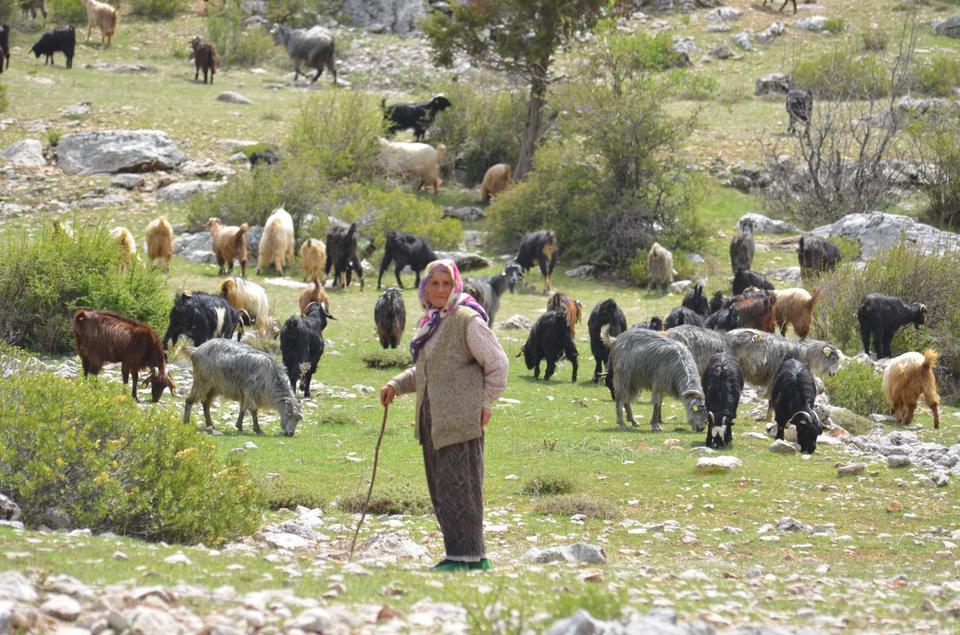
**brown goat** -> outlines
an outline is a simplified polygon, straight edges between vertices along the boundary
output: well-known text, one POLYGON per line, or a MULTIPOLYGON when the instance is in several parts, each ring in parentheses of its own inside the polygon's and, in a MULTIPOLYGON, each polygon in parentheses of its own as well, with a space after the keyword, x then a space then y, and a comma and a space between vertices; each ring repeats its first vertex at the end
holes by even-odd
POLYGON ((327 256, 326 247, 324 242, 314 238, 307 238, 302 244, 299 252, 301 261, 301 265, 304 275, 303 280, 316 279, 322 274, 326 264, 327 256))
POLYGON ((225 226, 217 217, 211 217, 205 227, 210 232, 213 239, 213 250, 219 266, 219 275, 227 275, 232 274, 234 258, 240 262, 242 276, 246 277, 246 265, 248 254, 245 234, 250 227, 245 223, 238 226, 225 226))
POLYGON ((940 429, 939 398, 936 386, 936 380, 933 370, 937 365, 937 352, 927 348, 923 353, 913 352, 905 353, 893 359, 885 370, 883 378, 883 391, 897 421, 905 426, 911 423, 916 407, 918 398, 922 395, 927 406, 931 409, 934 421, 934 429, 940 429))
POLYGON ((71 321, 78 354, 81 358, 84 377, 89 374, 98 375, 105 363, 120 362, 124 386, 132 375, 132 397, 137 401, 138 372, 149 367, 150 375, 144 382, 144 387, 150 384, 152 401, 158 402, 165 388, 169 388, 171 393, 175 395, 175 385, 166 370, 166 358, 158 338, 149 325, 110 311, 77 309, 71 321))
POLYGON ((164 267, 168 269, 173 252, 173 231, 171 225, 164 216, 160 216, 149 223, 145 231, 145 237, 147 245, 147 259, 151 264, 158 259, 162 259, 164 263, 164 267))
POLYGON ((110 235, 111 239, 117 244, 119 252, 119 257, 121 268, 125 270, 129 268, 131 264, 136 257, 136 243, 130 231, 125 227, 120 226, 111 230, 110 235))
POLYGON ((81 3, 85 5, 88 21, 88 28, 87 41, 89 41, 94 23, 98 26, 101 32, 101 41, 107 46, 109 46, 116 29, 118 18, 118 9, 97 0, 81 0, 81 3))
POLYGON ((807 337, 812 325, 814 308, 820 297, 820 289, 814 289, 812 293, 800 288, 791 288, 773 291, 776 298, 776 322, 780 329, 780 335, 785 336, 788 324, 792 326, 797 336, 801 339, 807 337))
POLYGON ((324 287, 316 276, 313 279, 312 286, 308 286, 301 294, 299 298, 299 305, 301 314, 306 316, 306 311, 309 305, 315 302, 321 305, 327 313, 329 313, 330 301, 329 297, 326 293, 324 287))
POLYGON ((551 311, 562 310, 566 312, 567 316, 567 321, 571 336, 575 338, 575 330, 576 324, 582 322, 582 304, 578 301, 558 291, 552 294, 548 300, 546 310, 551 311))
POLYGON ((752 288, 747 290, 733 303, 740 316, 742 328, 751 328, 771 333, 776 331, 776 298, 773 294, 752 288))
POLYGON ((208 71, 211 86, 218 66, 218 62, 215 48, 212 42, 207 42, 198 36, 191 39, 191 45, 195 66, 195 81, 199 81, 199 74, 202 69, 204 77, 203 83, 207 84, 208 71))
POLYGON ((492 166, 487 170, 480 187, 480 193, 482 202, 486 203, 490 201, 491 197, 506 189, 512 183, 512 169, 509 164, 501 163, 492 166))

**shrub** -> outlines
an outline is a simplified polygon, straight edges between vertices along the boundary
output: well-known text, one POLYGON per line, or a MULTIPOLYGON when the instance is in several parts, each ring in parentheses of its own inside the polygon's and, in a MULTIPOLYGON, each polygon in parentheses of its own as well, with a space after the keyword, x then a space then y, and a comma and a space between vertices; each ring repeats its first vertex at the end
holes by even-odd
POLYGON ((557 515, 569 517, 575 514, 581 514, 591 519, 610 519, 617 516, 615 509, 607 502, 600 497, 584 494, 565 494, 542 499, 535 506, 535 511, 543 515, 557 515))
POLYGON ((838 48, 817 57, 800 61, 793 70, 794 84, 801 88, 812 90, 817 99, 847 100, 881 98, 889 95, 891 88, 890 72, 876 55, 858 55, 851 49, 838 48))
POLYGON ((286 482, 282 477, 262 479, 258 487, 263 492, 262 496, 265 506, 271 510, 278 510, 282 508, 294 509, 298 506, 303 506, 312 509, 323 508, 327 502, 322 496, 312 489, 300 484, 286 482))
POLYGON ((83 4, 75 0, 46 0, 46 6, 51 18, 50 21, 62 26, 71 25, 78 26, 86 24, 86 10, 83 4))
POLYGON ((377 351, 363 356, 362 359, 367 368, 382 369, 394 368, 405 369, 412 365, 412 359, 409 353, 405 351, 383 350, 385 351, 377 351))
POLYGON ((75 229, 75 239, 48 229, 33 237, 10 234, 0 248, 0 300, 6 308, 0 314, 0 339, 33 350, 55 353, 72 352, 74 345, 69 320, 75 309, 80 307, 114 310, 135 319, 145 321, 158 331, 165 328, 170 302, 161 273, 135 262, 127 271, 120 271, 119 250, 105 228, 88 226, 75 229))
POLYGON ((32 527, 43 523, 46 512, 57 508, 68 516, 70 526, 155 540, 213 545, 251 532, 257 527, 261 511, 257 486, 236 454, 221 459, 214 444, 181 423, 171 409, 156 407, 140 410, 115 385, 100 381, 70 381, 49 373, 15 375, 0 384, 0 490, 14 498, 22 509, 24 522, 32 527))
POLYGON ((0 23, 6 23, 14 12, 14 0, 0 0, 0 23))
POLYGON ((919 159, 917 163, 921 170, 920 189, 927 198, 927 207, 926 214, 935 225, 960 226, 960 145, 956 133, 960 118, 955 112, 939 112, 919 117, 907 125, 907 132, 919 159))
POLYGON ((238 2, 226 2, 221 10, 207 17, 207 29, 209 38, 215 46, 220 64, 224 66, 255 66, 275 56, 275 46, 271 36, 262 29, 256 28, 247 30, 244 26, 244 14, 238 2))
MULTIPOLYGON (((432 508, 430 500, 415 491, 412 487, 403 485, 387 485, 382 489, 375 487, 367 509, 367 514, 380 515, 421 515, 430 512, 432 508)), ((362 513, 366 497, 366 484, 363 492, 344 497, 339 500, 339 507, 348 513, 362 513)))
POLYGON ((872 364, 849 362, 834 375, 824 377, 824 382, 831 404, 847 408, 853 412, 864 416, 875 413, 886 413, 889 409, 882 388, 882 375, 874 371, 872 364))
POLYGON ((919 68, 917 80, 919 90, 925 94, 943 97, 953 97, 955 88, 960 85, 960 62, 953 55, 937 54, 919 68))
POLYGON ((156 20, 173 18, 178 13, 182 11, 186 5, 185 0, 131 0, 131 14, 137 15, 156 20))
POLYGON ((889 43, 889 36, 887 32, 876 29, 861 33, 861 38, 864 50, 868 52, 881 52, 886 50, 889 43))
POLYGON ((569 479, 559 476, 541 476, 528 480, 521 489, 522 493, 536 497, 568 494, 573 491, 573 484, 569 479))
POLYGON ((842 17, 835 17, 827 20, 824 24, 824 30, 833 35, 839 35, 843 33, 847 30, 848 24, 846 19, 842 17))

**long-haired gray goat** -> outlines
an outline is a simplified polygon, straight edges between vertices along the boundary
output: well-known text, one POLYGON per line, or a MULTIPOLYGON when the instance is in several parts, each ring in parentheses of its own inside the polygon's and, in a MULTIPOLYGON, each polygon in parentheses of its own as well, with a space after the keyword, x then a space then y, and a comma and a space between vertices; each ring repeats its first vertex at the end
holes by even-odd
POLYGON ((481 278, 467 278, 464 290, 471 295, 481 304, 488 316, 488 325, 492 327, 494 318, 500 307, 500 298, 508 288, 512 294, 517 282, 523 278, 523 272, 520 265, 512 262, 505 265, 503 272, 493 276, 481 278))
POLYGON ((702 375, 708 364, 710 359, 714 354, 728 352, 729 346, 725 332, 712 330, 699 326, 684 324, 672 328, 666 331, 667 337, 684 344, 694 357, 698 372, 702 375))

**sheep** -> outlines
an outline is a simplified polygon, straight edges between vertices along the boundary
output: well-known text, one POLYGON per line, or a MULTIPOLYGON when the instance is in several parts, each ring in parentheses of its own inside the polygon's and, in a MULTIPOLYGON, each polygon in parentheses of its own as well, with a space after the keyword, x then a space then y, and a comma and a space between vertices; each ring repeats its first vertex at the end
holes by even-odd
MULTIPOLYGON (((783 4, 779 10, 781 13, 788 3, 792 2, 794 11, 793 12, 795 15, 797 12, 797 7, 796 0, 784 0, 783 4)), ((766 6, 768 0, 764 0, 763 6, 766 6)))
POLYGON ((31 51, 38 59, 41 55, 45 55, 45 66, 48 64, 54 65, 54 60, 53 56, 55 52, 62 52, 66 58, 66 68, 71 69, 76 46, 76 38, 74 26, 67 27, 54 29, 43 34, 40 39, 32 46, 31 51))
POLYGON ((384 114, 384 119, 390 123, 386 134, 391 136, 400 130, 413 129, 416 142, 420 142, 423 138, 427 129, 439 113, 453 105, 443 94, 437 94, 428 102, 417 104, 400 103, 387 106, 385 99, 381 101, 381 108, 384 114))
POLYGON ((512 168, 509 164, 501 163, 492 166, 487 170, 480 186, 480 194, 482 203, 489 203, 492 197, 504 190, 512 183, 512 168))
POLYGON ((743 294, 744 290, 750 287, 772 291, 776 288, 762 274, 744 269, 739 269, 735 271, 732 286, 733 294, 738 295, 743 294))
POLYGON ((117 25, 118 15, 118 9, 97 0, 80 0, 86 9, 88 25, 88 31, 86 41, 90 40, 92 29, 95 24, 98 26, 101 32, 101 43, 105 42, 105 46, 109 46, 117 25))
POLYGON ((282 358, 292 390, 296 394, 298 378, 305 397, 310 397, 310 383, 324 350, 323 330, 327 327, 329 315, 323 306, 317 303, 311 303, 303 316, 292 316, 286 320, 280 331, 279 339, 282 358))
POLYGON ((721 331, 715 331, 699 326, 684 324, 672 328, 663 333, 668 337, 685 345, 693 357, 697 367, 697 372, 702 376, 712 356, 718 353, 728 352, 729 346, 725 333, 721 331))
POLYGON ((624 423, 624 409, 629 420, 634 428, 638 427, 630 404, 644 388, 652 390, 653 411, 650 423, 653 432, 661 431, 663 395, 670 395, 680 400, 684 406, 688 423, 695 432, 703 431, 707 418, 704 395, 694 359, 686 346, 658 332, 642 329, 631 329, 615 338, 611 337, 608 330, 603 330, 601 335, 605 345, 610 348, 609 371, 606 377, 606 384, 616 404, 616 421, 621 430, 627 429, 624 423))
POLYGON ((10 28, 8 24, 0 24, 0 74, 2 74, 4 67, 4 59, 6 62, 6 68, 9 69, 10 55, 10 47, 9 40, 10 28))
POLYGON ((332 76, 334 85, 337 85, 337 73, 334 61, 335 49, 335 38, 321 27, 314 27, 310 29, 295 29, 274 23, 270 31, 275 44, 282 44, 286 49, 289 56, 294 63, 295 72, 294 83, 301 73, 300 68, 301 63, 306 63, 307 67, 316 69, 316 74, 310 82, 315 84, 325 67, 332 76))
POLYGON ((431 185, 435 195, 442 182, 439 175, 440 167, 446 153, 446 145, 440 144, 435 148, 425 143, 398 142, 390 141, 380 138, 379 143, 380 147, 378 159, 380 167, 388 174, 395 174, 404 179, 413 177, 417 179, 417 185, 414 191, 419 191, 431 185))
POLYGON ((824 430, 815 409, 816 387, 812 372, 800 361, 792 358, 783 360, 774 378, 771 391, 771 405, 774 411, 777 428, 776 439, 784 440, 785 427, 792 424, 796 427, 797 439, 803 453, 813 454, 817 444, 817 438, 824 430))
POLYGON ((374 319, 380 344, 384 349, 397 347, 402 337, 406 324, 406 317, 405 306, 399 289, 389 286, 378 299, 374 308, 374 319))
POLYGON ((521 267, 524 277, 532 267, 538 266, 544 278, 546 292, 550 291, 552 283, 552 274, 556 266, 560 249, 556 234, 553 229, 549 229, 526 233, 522 239, 515 261, 521 267))
POLYGON ((215 48, 212 42, 207 42, 198 36, 194 36, 191 41, 191 45, 195 67, 195 81, 199 81, 199 74, 202 70, 204 77, 203 83, 207 85, 208 73, 211 86, 213 83, 218 64, 218 61, 215 48))
POLYGON ((673 264, 672 253, 663 247, 656 241, 650 248, 646 261, 646 271, 648 282, 648 292, 654 285, 662 289, 662 292, 666 292, 667 285, 673 282, 673 264))
POLYGON ((832 271, 842 259, 841 253, 837 247, 825 239, 815 235, 809 235, 800 237, 798 245, 798 259, 802 276, 818 275, 826 271, 832 271))
POLYGON ((738 224, 738 230, 736 235, 731 239, 730 248, 730 253, 731 271, 735 273, 739 269, 750 270, 755 254, 755 242, 753 233, 755 228, 754 221, 747 219, 743 219, 738 224))
POLYGON ((304 281, 311 279, 316 280, 321 274, 325 267, 327 258, 326 244, 318 239, 312 238, 306 238, 302 244, 299 252, 304 281))
POLYGON ((364 285, 363 272, 357 249, 357 223, 353 222, 348 226, 342 223, 336 223, 331 226, 327 233, 325 246, 327 258, 324 268, 324 274, 328 275, 332 267, 336 286, 344 290, 350 283, 352 273, 356 271, 363 291, 364 285))
POLYGON ((175 394, 175 386, 166 369, 166 358, 157 335, 149 325, 111 311, 76 309, 70 323, 74 334, 77 352, 81 359, 84 376, 99 374, 104 364, 110 362, 120 362, 123 385, 131 378, 132 396, 135 401, 139 401, 137 393, 139 371, 149 368, 150 373, 143 385, 150 385, 152 402, 158 402, 165 388, 169 388, 171 394, 175 394))
POLYGON ((934 420, 934 429, 940 429, 939 398, 936 386, 936 380, 933 370, 937 365, 938 354, 930 349, 926 349, 922 354, 917 352, 907 352, 893 359, 884 372, 882 387, 886 398, 897 421, 904 425, 909 425, 912 421, 918 398, 922 395, 927 406, 931 409, 934 420))
POLYGON ((702 374, 701 382, 705 397, 705 405, 707 412, 707 432, 705 444, 707 448, 719 448, 732 443, 732 427, 736 418, 740 397, 744 384, 743 375, 736 361, 729 353, 719 352, 712 355, 702 374))
POLYGON ((131 232, 125 227, 114 227, 110 232, 110 238, 115 241, 119 249, 119 256, 121 268, 128 269, 131 264, 136 257, 136 243, 131 232))
POLYGON ((190 355, 193 369, 193 384, 185 401, 183 423, 189 424, 193 404, 199 400, 202 404, 206 426, 209 431, 214 429, 210 413, 210 404, 215 397, 222 396, 240 403, 240 411, 236 424, 236 429, 242 433, 242 424, 245 412, 249 410, 253 420, 253 429, 256 434, 262 434, 257 415, 258 408, 270 407, 280 413, 282 433, 289 437, 293 436, 298 423, 303 419, 299 402, 293 392, 286 372, 283 366, 269 355, 242 343, 224 339, 211 339, 193 350, 190 355))
POLYGON ((269 322, 269 304, 266 292, 260 285, 237 277, 225 278, 220 284, 219 289, 220 295, 239 311, 246 311, 256 325, 259 334, 262 338, 266 333, 267 326, 269 322))
POLYGON ((513 294, 517 281, 523 278, 522 268, 517 263, 508 263, 500 274, 483 278, 468 278, 465 283, 465 291, 475 298, 480 304, 488 316, 488 325, 492 327, 494 319, 500 308, 500 298, 507 289, 513 294))
POLYGON ((383 258, 380 267, 377 284, 377 289, 381 288, 382 276, 393 261, 395 274, 399 288, 404 289, 399 273, 408 265, 415 273, 415 287, 419 287, 420 279, 420 272, 431 262, 438 258, 425 239, 397 231, 392 231, 387 234, 383 258))
POLYGON ((771 333, 776 331, 776 296, 769 292, 760 292, 750 293, 748 288, 744 294, 735 297, 732 304, 736 309, 740 322, 744 328, 752 328, 771 333))
POLYGON ((669 313, 663 324, 664 328, 668 329, 685 324, 693 325, 702 327, 704 323, 703 319, 697 312, 685 307, 677 307, 669 313))
POLYGON ((588 320, 588 329, 590 340, 591 351, 595 360, 595 370, 592 382, 595 384, 599 382, 605 363, 608 371, 609 350, 603 343, 601 337, 601 328, 607 325, 610 336, 615 337, 628 329, 625 315, 612 298, 598 303, 592 310, 588 320))
POLYGON ((170 224, 163 215, 152 220, 145 229, 145 239, 147 247, 147 259, 152 264, 158 259, 162 259, 164 264, 164 269, 169 269, 169 263, 172 257, 173 251, 173 242, 174 236, 172 228, 170 224))
POLYGON ((819 289, 814 289, 812 293, 802 288, 789 288, 774 291, 776 322, 780 329, 780 335, 785 336, 788 324, 792 326, 797 336, 801 339, 806 338, 812 325, 814 308, 821 295, 819 289))
POLYGON ((280 207, 269 216, 265 223, 264 230, 259 243, 258 254, 258 262, 256 272, 259 275, 264 267, 272 264, 279 275, 283 276, 283 270, 288 257, 292 262, 294 258, 294 228, 292 216, 284 209, 280 207))
POLYGON ((326 293, 324 287, 318 278, 314 277, 311 285, 306 288, 301 294, 298 301, 301 314, 305 315, 307 307, 314 302, 321 304, 329 315, 330 301, 329 297, 326 293))
POLYGON ((870 356, 870 341, 871 335, 878 359, 892 356, 891 349, 892 339, 900 328, 912 322, 917 330, 927 321, 927 307, 921 303, 908 304, 899 298, 871 292, 865 297, 858 309, 857 316, 862 343, 866 354, 870 356))
POLYGON ((703 291, 703 283, 697 283, 692 289, 685 294, 681 304, 682 306, 691 310, 705 318, 709 315, 709 303, 703 291))
POLYGON ((735 306, 731 304, 730 306, 721 308, 717 311, 713 312, 704 320, 704 328, 720 331, 728 331, 743 327, 740 317, 739 312, 735 306))
POLYGON ((571 381, 575 383, 578 369, 578 353, 567 322, 567 313, 563 311, 548 311, 540 316, 531 329, 527 339, 521 350, 527 369, 534 369, 534 378, 539 379, 541 361, 546 359, 547 365, 543 380, 549 380, 556 370, 556 362, 565 356, 571 363, 573 368, 571 381))
POLYGON ((796 125, 797 121, 802 122, 805 126, 805 134, 809 134, 809 129, 813 106, 813 95, 812 91, 803 89, 791 88, 786 95, 785 108, 789 115, 788 134, 794 134, 796 131, 796 125))
POLYGON ((240 262, 242 278, 246 276, 246 264, 248 256, 246 239, 245 235, 249 228, 248 224, 244 223, 239 226, 225 226, 217 217, 211 217, 205 225, 206 229, 210 232, 213 240, 213 249, 219 268, 219 275, 228 275, 232 274, 234 258, 240 262))
POLYGON ((546 311, 562 310, 566 312, 568 325, 570 329, 571 336, 575 339, 575 325, 582 322, 582 303, 556 290, 549 298, 546 307, 546 311))
POLYGON ((181 334, 191 338, 195 347, 210 339, 218 337, 231 338, 235 332, 239 341, 243 333, 241 317, 238 311, 223 297, 202 292, 184 292, 175 296, 169 316, 169 325, 163 339, 164 350, 169 350, 170 346, 175 345, 181 334))

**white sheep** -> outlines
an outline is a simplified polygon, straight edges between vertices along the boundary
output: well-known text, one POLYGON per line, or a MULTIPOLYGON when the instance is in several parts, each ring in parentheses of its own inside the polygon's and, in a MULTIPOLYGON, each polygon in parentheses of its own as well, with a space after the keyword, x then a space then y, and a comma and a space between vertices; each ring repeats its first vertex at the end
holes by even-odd
POLYGON ((432 185, 435 194, 442 182, 439 176, 440 166, 446 152, 446 148, 442 143, 435 148, 427 144, 406 142, 393 142, 381 138, 379 159, 381 167, 388 173, 395 174, 403 178, 415 177, 419 180, 415 191, 419 191, 425 187, 432 185))
POLYGON ((280 207, 268 217, 259 244, 258 262, 256 272, 259 275, 264 267, 272 264, 279 274, 283 276, 283 269, 286 264, 286 258, 294 259, 294 232, 293 219, 287 211, 280 207))
POLYGON ((264 288, 243 278, 231 277, 222 281, 220 285, 220 293, 233 306, 239 311, 246 311, 256 324, 258 332, 261 337, 265 335, 267 326, 269 322, 269 302, 264 288))

